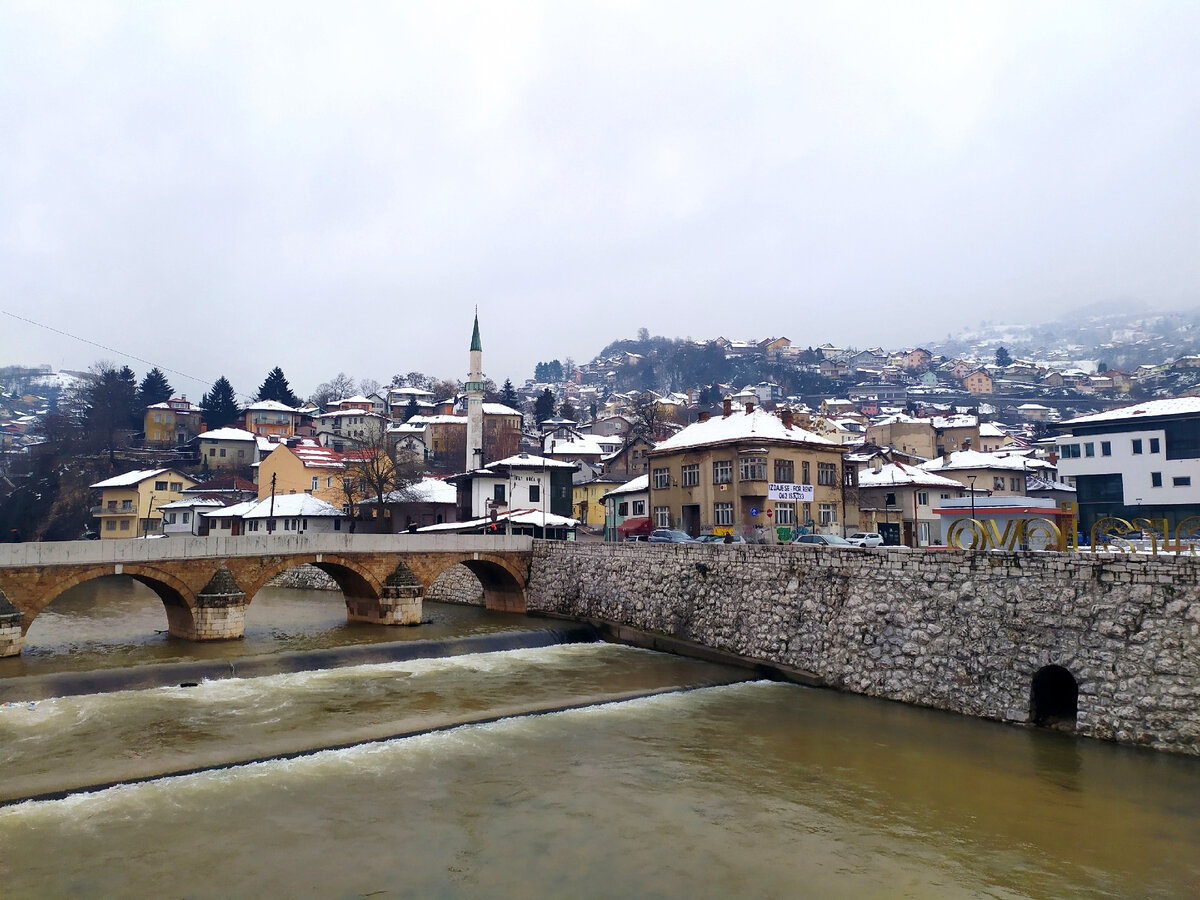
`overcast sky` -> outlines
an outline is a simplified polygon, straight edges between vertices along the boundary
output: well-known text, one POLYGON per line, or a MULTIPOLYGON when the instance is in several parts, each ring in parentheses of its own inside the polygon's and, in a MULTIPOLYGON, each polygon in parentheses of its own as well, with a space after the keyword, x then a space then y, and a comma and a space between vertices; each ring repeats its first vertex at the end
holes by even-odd
POLYGON ((2 0, 0 13, 0 310, 91 339, 112 353, 0 314, 0 362, 84 368, 101 357, 148 369, 123 353, 158 363, 193 400, 221 373, 247 395, 279 364, 302 396, 341 371, 386 382, 397 371, 465 378, 473 308, 478 304, 488 376, 524 380, 539 359, 583 359, 642 327, 672 337, 791 338, 795 343, 898 347, 989 320, 1045 320, 1088 303, 1122 297, 1143 305, 1194 309, 1200 302, 1200 4, 1189 2, 800 3, 394 3, 84 3, 2 0))

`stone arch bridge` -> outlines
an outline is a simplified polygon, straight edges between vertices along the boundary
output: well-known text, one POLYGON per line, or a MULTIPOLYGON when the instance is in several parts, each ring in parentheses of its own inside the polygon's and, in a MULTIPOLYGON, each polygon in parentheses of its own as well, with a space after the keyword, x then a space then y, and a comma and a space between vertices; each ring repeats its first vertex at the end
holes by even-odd
POLYGON ((345 595, 348 619, 383 624, 417 624, 421 621, 423 592, 449 567, 461 563, 480 579, 487 609, 524 613, 533 538, 516 536, 332 535, 305 536, 277 534, 233 537, 173 537, 158 539, 0 545, 0 657, 19 654, 26 632, 38 614, 66 589, 99 577, 117 574, 129 576, 151 588, 163 601, 170 635, 191 640, 222 640, 242 637, 246 609, 259 589, 275 576, 293 566, 310 563, 330 575, 345 595))

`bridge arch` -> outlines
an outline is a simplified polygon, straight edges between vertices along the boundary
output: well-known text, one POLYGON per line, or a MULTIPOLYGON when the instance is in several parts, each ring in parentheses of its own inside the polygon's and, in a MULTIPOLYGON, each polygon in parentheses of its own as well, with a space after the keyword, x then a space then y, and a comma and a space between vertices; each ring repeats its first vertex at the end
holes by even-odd
POLYGON ((186 616, 196 603, 196 593, 184 582, 175 575, 151 566, 135 564, 122 566, 118 573, 112 565, 94 566, 72 570, 51 581, 38 592, 9 600, 22 613, 22 635, 27 634, 32 623, 41 612, 70 588, 104 577, 127 576, 151 589, 162 602, 169 624, 176 613, 183 612, 186 616))
POLYGON ((239 585, 245 592, 248 604, 267 582, 289 569, 302 565, 312 565, 331 577, 337 584, 346 598, 378 599, 383 581, 378 575, 354 560, 328 554, 299 554, 276 558, 270 565, 257 564, 253 573, 247 573, 237 560, 231 560, 227 563, 238 578, 239 585))
POLYGON ((509 557, 497 555, 476 553, 472 554, 449 554, 436 560, 428 569, 419 574, 426 590, 448 569, 457 564, 466 568, 479 580, 483 593, 485 607, 489 610, 526 613, 525 592, 527 573, 513 563, 509 557))

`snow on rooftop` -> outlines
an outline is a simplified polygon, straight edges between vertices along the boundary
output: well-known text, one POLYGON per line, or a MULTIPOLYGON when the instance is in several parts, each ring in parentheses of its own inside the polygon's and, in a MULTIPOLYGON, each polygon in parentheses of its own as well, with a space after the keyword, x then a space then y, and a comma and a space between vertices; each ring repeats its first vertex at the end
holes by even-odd
POLYGON ((298 410, 277 401, 269 400, 262 400, 251 404, 245 408, 248 410, 271 411, 277 411, 294 413, 298 410))
POLYGON ((164 468, 149 470, 134 470, 90 485, 91 488, 113 488, 134 486, 145 480, 171 470, 164 468))
POLYGON ((1167 416, 1200 414, 1200 397, 1189 396, 1169 399, 1148 401, 1095 414, 1078 417, 1065 421, 1062 425, 1071 425, 1122 421, 1167 416))
POLYGON ((655 446, 654 452, 665 450, 676 450, 746 440, 769 440, 837 447, 837 443, 794 425, 787 429, 779 417, 756 407, 751 413, 735 413, 728 416, 715 416, 707 420, 690 425, 655 446))
POLYGON ((204 432, 197 437, 203 440, 211 440, 215 441, 224 440, 240 440, 244 441, 255 440, 257 436, 250 432, 245 430, 231 427, 226 427, 204 432))
POLYGON ((606 496, 610 496, 648 491, 649 487, 649 474, 639 476, 612 490, 607 492, 606 496))
POLYGON ((487 468, 491 469, 495 467, 522 468, 574 468, 575 464, 571 462, 566 462, 529 454, 522 453, 511 457, 488 464, 487 468))
POLYGON ((899 463, 890 463, 883 466, 878 473, 869 468, 860 470, 858 478, 860 488, 871 488, 901 486, 914 486, 963 489, 963 485, 959 482, 924 470, 920 468, 899 463))
POLYGON ((949 453, 949 462, 943 457, 938 457, 921 464, 921 468, 927 471, 936 471, 986 469, 1025 470, 1037 467, 1044 464, 1021 453, 1013 452, 999 452, 991 453, 974 450, 960 450, 949 453))
POLYGON ((488 415, 501 415, 518 416, 522 414, 519 411, 511 408, 506 405, 499 403, 485 402, 482 406, 484 413, 488 415))

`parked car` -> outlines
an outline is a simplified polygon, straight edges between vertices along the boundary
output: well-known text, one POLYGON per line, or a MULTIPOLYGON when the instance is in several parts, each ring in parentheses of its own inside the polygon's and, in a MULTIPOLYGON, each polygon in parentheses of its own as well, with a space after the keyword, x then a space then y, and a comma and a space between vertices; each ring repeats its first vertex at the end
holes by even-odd
POLYGON ((632 534, 626 536, 624 539, 625 542, 648 542, 648 536, 644 534, 632 534))
POLYGON ((748 542, 740 535, 722 535, 706 534, 698 536, 695 540, 699 543, 705 543, 722 544, 726 543, 737 544, 744 544, 748 542))
POLYGON ((857 532, 850 535, 846 538, 847 542, 853 545, 871 548, 877 547, 883 544, 882 536, 878 533, 868 532, 857 532))
POLYGON ((826 546, 836 546, 845 547, 854 546, 845 539, 835 535, 813 534, 803 534, 793 539, 792 543, 796 544, 826 546))
POLYGON ((655 543, 691 543, 696 542, 687 533, 679 530, 660 528, 654 530, 648 538, 648 542, 655 543))

